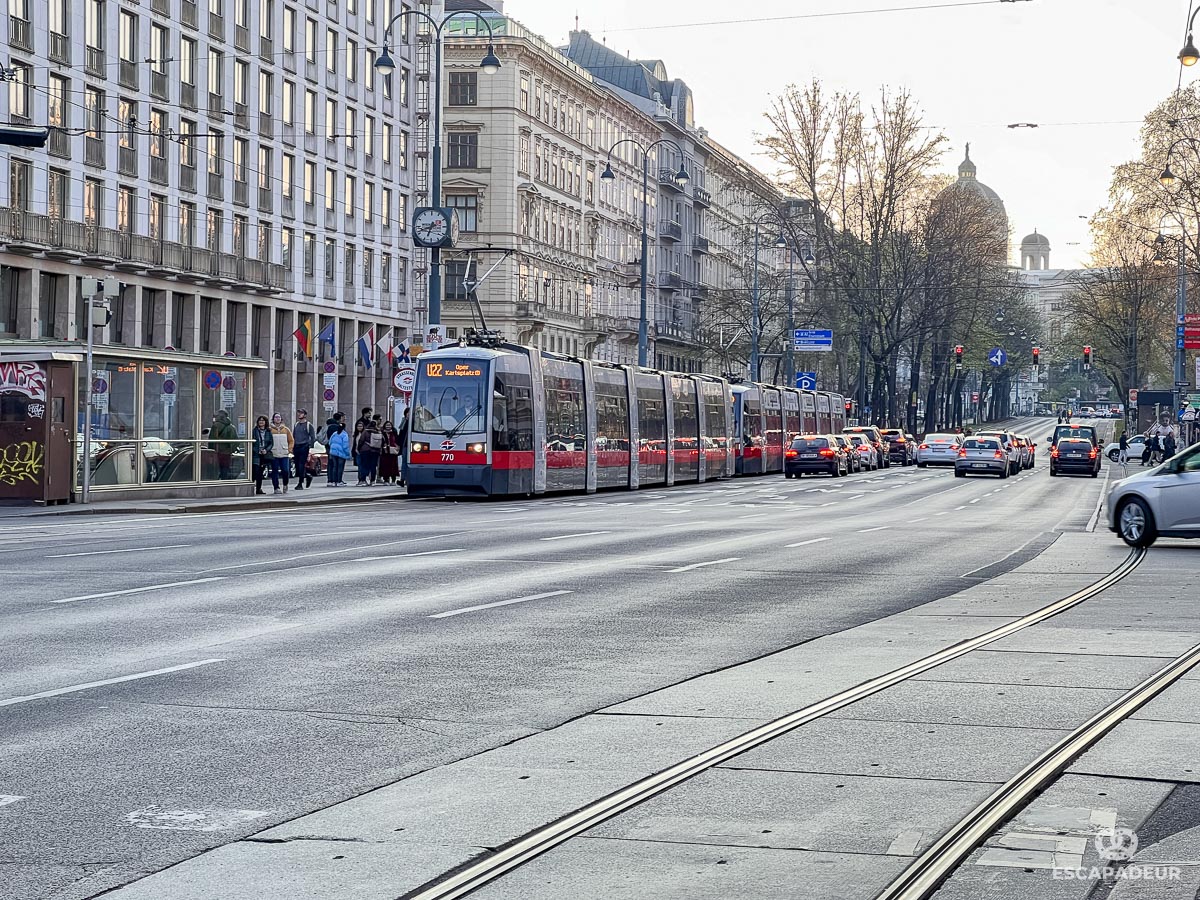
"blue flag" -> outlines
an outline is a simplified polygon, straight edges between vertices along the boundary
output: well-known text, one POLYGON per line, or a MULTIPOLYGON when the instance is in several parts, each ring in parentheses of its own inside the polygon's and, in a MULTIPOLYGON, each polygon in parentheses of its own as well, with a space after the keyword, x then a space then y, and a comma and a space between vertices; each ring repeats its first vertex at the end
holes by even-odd
POLYGON ((318 335, 318 341, 320 346, 329 345, 329 352, 331 357, 337 359, 335 331, 336 320, 331 319, 320 332, 318 335))

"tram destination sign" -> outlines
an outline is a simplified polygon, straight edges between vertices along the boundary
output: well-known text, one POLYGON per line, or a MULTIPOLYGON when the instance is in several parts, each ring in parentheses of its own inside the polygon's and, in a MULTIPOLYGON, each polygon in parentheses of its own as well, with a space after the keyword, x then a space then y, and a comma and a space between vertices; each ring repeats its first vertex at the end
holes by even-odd
POLYGON ((427 362, 426 367, 426 376, 431 378, 452 377, 477 377, 482 375, 482 369, 466 364, 456 364, 452 366, 439 362, 427 362))

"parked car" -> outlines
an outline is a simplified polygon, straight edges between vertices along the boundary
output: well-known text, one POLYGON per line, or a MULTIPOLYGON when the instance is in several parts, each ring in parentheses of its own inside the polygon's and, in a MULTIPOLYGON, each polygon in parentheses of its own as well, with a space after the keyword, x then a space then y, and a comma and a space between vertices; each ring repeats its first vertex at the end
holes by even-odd
POLYGON ((1024 470, 1033 468, 1034 458, 1034 450, 1035 446, 1032 441, 1028 436, 1019 434, 1014 436, 1021 451, 1021 463, 1020 468, 1024 470))
POLYGON ((1093 426, 1070 424, 1061 424, 1056 426, 1051 436, 1046 439, 1053 448, 1061 438, 1088 438, 1094 446, 1099 446, 1098 436, 1093 426))
POLYGON ((804 435, 793 439, 789 448, 785 450, 784 471, 786 478, 797 478, 805 474, 827 474, 834 478, 848 474, 848 458, 832 435, 804 435))
POLYGON ((1101 468, 1101 459, 1099 451, 1087 438, 1061 438, 1050 453, 1050 476, 1056 476, 1063 473, 1073 472, 1097 477, 1101 468))
POLYGON ((866 434, 857 433, 845 435, 853 446, 860 459, 860 470, 872 471, 878 469, 881 465, 879 452, 866 434))
POLYGON ((1023 463, 1023 452, 1017 442, 1016 437, 1012 432, 993 430, 978 431, 976 436, 997 439, 1008 458, 1009 464, 1008 475, 1015 475, 1021 470, 1023 463))
POLYGON ((1156 467, 1130 476, 1117 482, 1110 490, 1107 501, 1108 526, 1130 546, 1141 547, 1149 546, 1159 537, 1200 538, 1200 444, 1195 444, 1156 467))
MULTIPOLYGON (((1128 455, 1130 459, 1136 460, 1140 460, 1146 444, 1146 436, 1138 434, 1129 438, 1128 443, 1128 455)), ((1104 451, 1104 456, 1114 462, 1118 461, 1120 454, 1120 449, 1119 442, 1113 442, 1105 446, 1104 451)))
POLYGON ((1000 439, 994 436, 967 438, 962 445, 955 464, 955 477, 964 477, 968 474, 996 474, 1002 479, 1009 477, 1011 469, 1011 453, 1003 448, 1000 439))
POLYGON ((848 470, 850 474, 861 472, 863 468, 863 463, 854 446, 846 435, 837 434, 832 436, 847 458, 848 470))
POLYGON ((928 434, 922 442, 917 445, 916 452, 916 464, 920 469, 932 465, 947 465, 954 466, 958 458, 959 451, 963 442, 963 436, 958 434, 928 434))
POLYGON ((880 459, 880 465, 885 468, 890 467, 890 458, 887 448, 887 443, 880 430, 875 426, 849 426, 842 429, 843 433, 848 435, 855 434, 861 434, 866 435, 868 440, 872 443, 880 459))
POLYGON ((915 448, 909 441, 909 436, 901 429, 886 428, 879 430, 886 445, 886 452, 890 462, 894 462, 904 466, 910 465, 913 461, 913 452, 915 448))

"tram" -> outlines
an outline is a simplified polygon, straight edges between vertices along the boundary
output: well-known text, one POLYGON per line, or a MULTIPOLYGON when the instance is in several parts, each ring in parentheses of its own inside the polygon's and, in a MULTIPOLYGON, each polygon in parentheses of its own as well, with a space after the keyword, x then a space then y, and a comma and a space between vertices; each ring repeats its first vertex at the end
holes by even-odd
POLYGON ((588 360, 516 345, 497 343, 491 346, 453 346, 420 355, 411 406, 408 453, 408 494, 415 496, 505 496, 696 483, 743 474, 782 472, 784 444, 791 435, 812 430, 809 425, 841 429, 845 418, 831 419, 830 410, 842 411, 840 396, 758 384, 734 384, 715 376, 669 372, 588 360))

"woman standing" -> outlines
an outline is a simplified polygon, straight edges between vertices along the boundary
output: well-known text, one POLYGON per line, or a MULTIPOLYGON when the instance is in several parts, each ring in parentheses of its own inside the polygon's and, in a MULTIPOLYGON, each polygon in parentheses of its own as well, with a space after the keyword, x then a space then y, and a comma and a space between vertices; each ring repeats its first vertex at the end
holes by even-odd
POLYGON ((383 438, 379 472, 379 481, 386 484, 395 484, 400 477, 399 460, 400 445, 393 423, 389 421, 384 423, 382 432, 383 438))
POLYGON ((353 433, 350 439, 352 457, 354 464, 357 468, 361 468, 361 464, 359 458, 359 452, 358 448, 367 423, 369 422, 369 418, 360 418, 355 424, 353 433))
POLYGON ((294 445, 292 433, 283 422, 281 414, 277 413, 273 416, 270 430, 272 442, 271 461, 271 477, 275 495, 280 493, 280 483, 282 479, 282 493, 286 494, 288 490, 290 475, 291 462, 290 458, 294 445))
POLYGON ((383 433, 375 426, 375 422, 371 421, 366 423, 357 445, 358 455, 359 486, 372 485, 376 480, 381 453, 383 446, 383 433))
POLYGON ((349 438, 344 423, 339 419, 335 419, 328 427, 328 457, 327 486, 344 486, 343 476, 346 462, 351 456, 351 450, 349 438))
POLYGON ((256 495, 261 495, 265 493, 261 487, 266 473, 271 467, 271 453, 273 445, 272 435, 267 417, 259 415, 252 433, 254 460, 253 474, 256 495))

